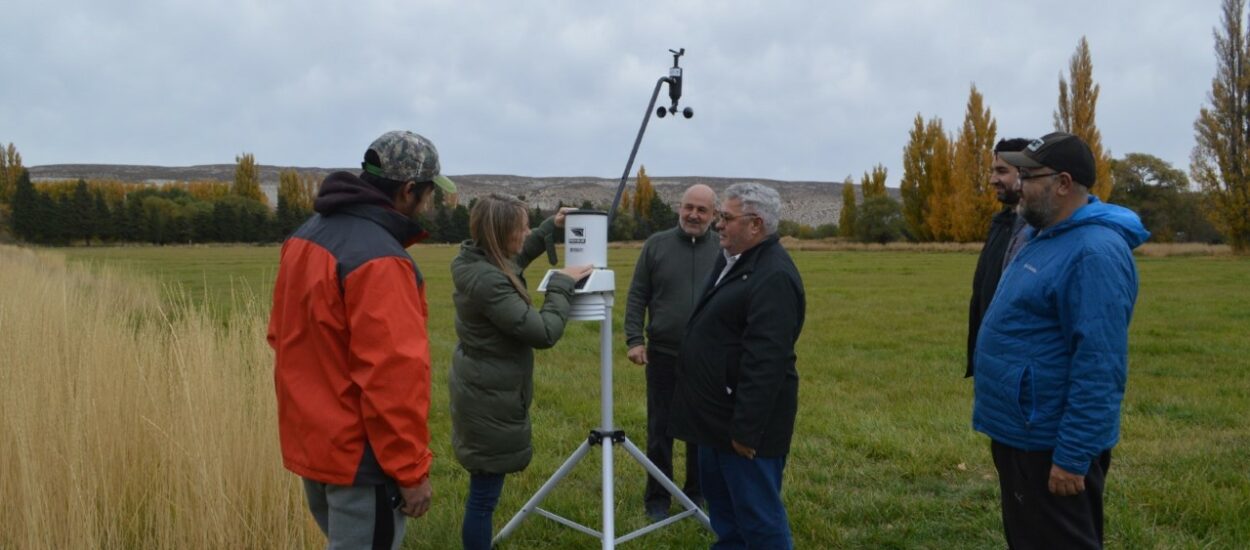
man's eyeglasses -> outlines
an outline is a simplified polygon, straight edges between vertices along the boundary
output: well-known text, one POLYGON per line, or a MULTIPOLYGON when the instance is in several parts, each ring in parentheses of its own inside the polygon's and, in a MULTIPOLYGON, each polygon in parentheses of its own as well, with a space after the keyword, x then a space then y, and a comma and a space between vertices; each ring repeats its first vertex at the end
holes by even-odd
POLYGON ((753 213, 746 213, 734 215, 726 212, 720 212, 718 215, 719 220, 723 223, 729 223, 739 218, 748 217, 754 217, 758 218, 759 216, 753 213))
POLYGON ((1028 172, 1021 171, 1019 174, 1019 180, 1022 181, 1052 176, 1057 176, 1065 172, 1053 172, 1041 174, 1032 174, 1028 172))

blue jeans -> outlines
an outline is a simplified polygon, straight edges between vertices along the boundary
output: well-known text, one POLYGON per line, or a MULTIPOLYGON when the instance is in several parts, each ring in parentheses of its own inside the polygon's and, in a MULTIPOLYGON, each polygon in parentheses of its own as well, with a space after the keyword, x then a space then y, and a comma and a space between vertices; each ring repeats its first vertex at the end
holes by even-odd
POLYGON ((707 503, 711 525, 717 536, 713 549, 793 549, 793 543, 786 510, 780 496, 782 477, 787 457, 746 459, 734 453, 701 446, 699 450, 700 477, 703 495, 707 503))
POLYGON ((493 536, 492 517, 500 496, 505 478, 505 474, 470 474, 469 494, 466 503, 461 535, 463 547, 467 550, 490 550, 493 536))

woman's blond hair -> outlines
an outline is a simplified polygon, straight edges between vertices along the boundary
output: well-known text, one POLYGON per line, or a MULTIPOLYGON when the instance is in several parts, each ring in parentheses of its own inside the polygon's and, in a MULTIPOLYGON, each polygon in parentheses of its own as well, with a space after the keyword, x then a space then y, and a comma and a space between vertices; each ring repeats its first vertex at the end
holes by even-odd
POLYGON ((489 263, 502 270, 528 305, 532 302, 524 285, 516 274, 516 265, 508 249, 508 244, 514 235, 527 221, 527 209, 525 203, 513 197, 495 194, 478 199, 471 210, 469 224, 470 236, 478 247, 482 249, 489 263))

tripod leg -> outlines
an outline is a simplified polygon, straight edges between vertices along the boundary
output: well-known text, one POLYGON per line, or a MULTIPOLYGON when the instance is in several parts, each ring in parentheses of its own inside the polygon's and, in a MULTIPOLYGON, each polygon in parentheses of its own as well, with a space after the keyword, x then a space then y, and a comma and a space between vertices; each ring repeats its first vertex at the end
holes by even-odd
POLYGON ((614 503, 614 471, 612 438, 604 438, 602 445, 603 449, 602 470, 602 481, 603 485, 602 496, 603 526, 603 549, 609 550, 615 547, 614 503))
POLYGON ((511 534, 527 516, 535 511, 547 495, 589 451, 591 446, 589 441, 584 441, 576 450, 542 486, 493 539, 492 544, 498 544, 511 534))
POLYGON ((687 509, 695 512, 695 516, 704 527, 711 531, 710 521, 706 514, 678 487, 651 462, 641 450, 628 438, 624 438, 620 445, 654 478, 687 509))

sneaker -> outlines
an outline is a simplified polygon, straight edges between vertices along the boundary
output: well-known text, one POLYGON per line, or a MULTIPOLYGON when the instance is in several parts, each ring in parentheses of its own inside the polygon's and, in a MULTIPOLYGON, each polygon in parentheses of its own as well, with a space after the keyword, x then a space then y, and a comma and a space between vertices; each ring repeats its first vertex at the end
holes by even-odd
POLYGON ((668 509, 670 507, 666 504, 652 504, 648 503, 646 507, 646 515, 651 522, 659 522, 669 517, 668 509))

